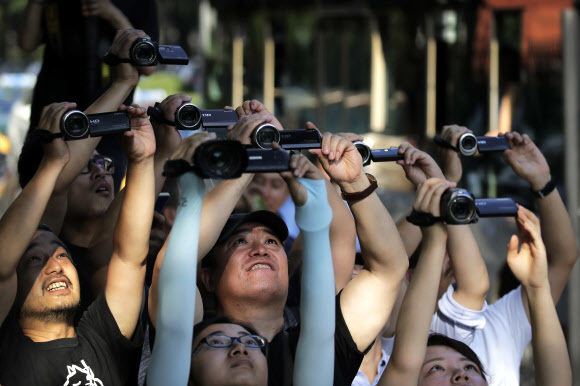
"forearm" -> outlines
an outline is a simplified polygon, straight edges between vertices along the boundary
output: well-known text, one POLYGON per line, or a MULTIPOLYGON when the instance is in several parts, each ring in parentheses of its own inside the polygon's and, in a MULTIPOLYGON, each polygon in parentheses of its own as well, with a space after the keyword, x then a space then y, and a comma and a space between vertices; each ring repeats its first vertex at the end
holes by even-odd
POLYGON ((2 256, 2 264, 0 264, 0 278, 6 278, 14 273, 21 257, 32 239, 37 228, 52 192, 55 183, 62 169, 62 165, 47 164, 43 163, 39 168, 36 174, 10 206, 0 220, 0 243, 3 247, 2 256))
POLYGON ((393 367, 418 374, 424 358, 431 320, 436 306, 440 274, 446 246, 444 230, 437 229, 436 236, 424 241, 418 263, 414 271, 413 277, 409 284, 400 310, 396 328, 395 343, 391 359, 393 367))
POLYGON ((198 245, 201 211, 204 192, 204 185, 202 180, 192 173, 187 173, 180 178, 180 183, 182 199, 178 208, 172 232, 167 244, 167 251, 159 277, 158 296, 158 313, 156 317, 157 334, 156 342, 147 377, 148 384, 153 385, 178 384, 186 384, 189 376, 191 349, 191 342, 193 331, 196 292, 190 284, 196 281, 197 260, 195 255, 198 245))
POLYGON ((334 368, 335 292, 334 276, 329 231, 333 212, 327 200, 327 191, 324 180, 316 180, 298 179, 308 190, 308 199, 305 205, 296 208, 296 222, 301 232, 304 247, 301 285, 302 289, 301 312, 301 333, 297 348, 294 375, 297 384, 313 384, 322 385, 332 379, 334 368))
POLYGON ((410 223, 406 220, 406 216, 403 216, 396 224, 398 232, 404 244, 407 255, 410 256, 415 252, 421 242, 422 237, 421 232, 419 227, 410 223))
POLYGON ((253 174, 243 174, 240 178, 231 180, 225 180, 221 182, 207 194, 204 199, 201 218, 200 241, 198 248, 198 259, 202 259, 213 247, 217 241, 222 230, 230 215, 234 209, 243 192, 253 178, 253 174))
POLYGON ((42 41, 42 25, 43 3, 33 0, 29 0, 26 7, 24 15, 24 19, 19 30, 18 41, 20 48, 26 52, 30 52, 36 49, 42 41))
POLYGON ((154 197, 155 185, 153 167, 153 158, 150 157, 138 162, 129 161, 126 180, 125 195, 121 208, 114 234, 114 255, 118 256, 122 259, 135 264, 141 264, 146 256, 148 251, 149 236, 153 215, 155 196, 154 197))
POLYGON ((548 288, 533 289, 535 288, 526 288, 529 303, 530 315, 530 319, 532 327, 532 340, 536 383, 538 386, 557 385, 572 385, 572 373, 565 339, 555 308, 548 284, 548 288))
POLYGON ((340 195, 329 181, 326 181, 326 189, 328 193, 328 202, 332 210, 332 220, 330 226, 330 240, 334 270, 335 288, 337 294, 350 281, 352 274, 352 268, 354 264, 356 249, 356 229, 353 217, 350 211, 340 195))
POLYGON ((456 301, 463 306, 469 309, 476 310, 480 310, 486 298, 489 287, 489 281, 487 269, 476 240, 469 225, 451 225, 447 227, 448 233, 447 248, 452 264, 457 284, 457 288, 454 292, 453 296, 456 301))

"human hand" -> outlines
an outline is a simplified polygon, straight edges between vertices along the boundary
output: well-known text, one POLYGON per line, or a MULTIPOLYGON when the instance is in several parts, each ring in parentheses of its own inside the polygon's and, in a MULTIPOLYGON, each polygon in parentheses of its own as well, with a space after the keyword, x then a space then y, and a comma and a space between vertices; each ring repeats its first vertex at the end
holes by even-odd
MULTIPOLYGON (((332 180, 338 184, 343 191, 350 193, 364 190, 370 184, 364 172, 362 163, 362 159, 358 151, 351 141, 341 136, 332 134, 327 132, 322 137, 321 149, 316 149, 310 150, 311 153, 317 155, 322 167, 332 180)), ((316 126, 308 121, 307 128, 316 130, 316 126)))
MULTIPOLYGON (((272 117, 271 123, 280 130, 285 130, 281 124, 275 116, 265 107, 263 103, 255 99, 253 100, 248 100, 244 101, 242 105, 237 107, 235 110, 239 118, 240 118, 254 114, 266 115, 272 117)), ((230 106, 225 106, 227 110, 230 106)))
MULTIPOLYGON (((38 129, 47 131, 53 134, 60 133, 60 128, 61 120, 64 114, 69 110, 73 109, 77 106, 76 103, 62 102, 60 103, 53 103, 43 108, 39 120, 38 129)), ((70 159, 70 154, 68 144, 61 138, 54 138, 51 142, 43 145, 44 151, 43 163, 46 162, 57 164, 63 167, 67 164, 70 159)))
POLYGON ((200 144, 209 140, 213 140, 216 138, 216 134, 213 132, 199 132, 191 135, 182 140, 173 154, 170 159, 174 160, 178 159, 182 159, 190 163, 192 162, 194 153, 196 149, 200 144))
MULTIPOLYGON (((178 130, 173 126, 163 123, 156 123, 153 126, 157 143, 157 155, 161 157, 166 158, 172 155, 181 141, 181 136, 178 130)), ((175 122, 175 112, 182 104, 191 101, 191 97, 184 94, 175 94, 167 97, 158 106, 163 113, 164 118, 168 121, 175 122)))
MULTIPOLYGON (((445 178, 449 181, 459 182, 462 176, 462 167, 461 160, 457 152, 447 148, 439 146, 438 149, 438 155, 441 162, 443 171, 445 178)), ((450 144, 456 148, 458 147, 458 141, 461 136, 466 133, 472 133, 472 131, 463 126, 453 125, 445 125, 441 133, 441 138, 445 140, 450 144)))
POLYGON ((402 166, 408 180, 416 186, 431 178, 446 179, 442 171, 432 157, 428 154, 414 147, 409 142, 404 142, 399 147, 398 154, 404 154, 404 159, 396 161, 397 164, 402 166))
POLYGON ((519 205, 516 221, 521 244, 519 252, 518 251, 518 237, 513 234, 508 245, 507 258, 507 262, 513 273, 525 288, 540 288, 549 285, 548 278, 547 256, 544 244, 541 237, 541 232, 540 223, 537 217, 530 211, 519 205))
POLYGON ((352 142, 360 141, 364 141, 364 138, 358 134, 346 132, 342 132, 340 133, 336 133, 336 135, 340 136, 352 142))
MULTIPOLYGON (((141 30, 128 29, 126 30, 118 30, 112 44, 108 51, 109 54, 118 56, 120 58, 129 58, 129 52, 132 45, 137 38, 142 37, 149 37, 141 30)), ((129 83, 136 87, 139 77, 139 69, 129 63, 122 63, 110 67, 112 76, 113 82, 129 83)), ((142 66, 140 69, 145 70, 142 66)))
POLYGON ((505 133, 505 136, 510 144, 511 148, 504 151, 504 158, 518 176, 530 183, 532 190, 538 191, 544 188, 551 179, 550 169, 544 156, 527 134, 521 135, 515 132, 505 133))
MULTIPOLYGON (((457 183, 438 178, 431 178, 419 184, 413 205, 413 211, 421 213, 428 213, 435 217, 440 217, 441 213, 440 209, 441 205, 441 196, 447 189, 455 187, 457 183)), ((421 228, 424 237, 431 237, 435 238, 442 234, 446 234, 446 227, 442 222, 438 222, 433 225, 421 228)))
POLYGON ((131 130, 123 133, 124 138, 123 139, 124 150, 128 159, 133 162, 139 162, 151 157, 155 154, 156 145, 154 132, 146 112, 146 109, 137 105, 127 106, 122 105, 119 110, 122 111, 126 111, 131 121, 131 130))
POLYGON ((304 178, 318 180, 325 178, 323 174, 317 169, 315 165, 310 162, 307 157, 301 154, 293 154, 290 160, 290 171, 279 173, 286 182, 293 200, 296 206, 301 206, 305 204, 308 198, 308 194, 306 189, 296 178, 304 178))
POLYGON ((228 140, 236 140, 244 144, 248 145, 252 143, 251 139, 251 135, 254 129, 259 125, 263 123, 272 123, 275 118, 269 115, 255 114, 247 115, 239 118, 235 125, 227 128, 228 132, 227 137, 228 140))
POLYGON ((111 16, 116 7, 112 3, 110 0, 81 0, 82 14, 84 17, 95 16, 100 17, 106 20, 110 19, 111 16))

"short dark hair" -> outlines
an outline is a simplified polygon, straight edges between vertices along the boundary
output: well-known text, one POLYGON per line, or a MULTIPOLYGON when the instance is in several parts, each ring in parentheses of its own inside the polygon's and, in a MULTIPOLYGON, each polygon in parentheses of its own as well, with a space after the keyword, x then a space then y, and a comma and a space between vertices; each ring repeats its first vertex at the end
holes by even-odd
POLYGON ((432 346, 445 346, 450 348, 456 351, 465 357, 476 365, 480 371, 482 377, 486 383, 488 382, 484 368, 478 356, 469 346, 462 342, 451 338, 445 335, 441 334, 434 333, 429 335, 427 347, 432 346))
MULTIPOLYGON (((201 333, 204 330, 208 327, 215 324, 235 324, 240 326, 247 330, 251 335, 257 335, 261 336, 257 330, 250 326, 246 324, 235 321, 226 316, 222 315, 206 319, 196 324, 194 327, 192 342, 192 344, 195 340, 201 333)), ((268 343, 266 339, 267 344, 262 350, 265 356, 267 356, 268 343)), ((192 346, 192 350, 196 350, 194 349, 197 348, 192 346)))

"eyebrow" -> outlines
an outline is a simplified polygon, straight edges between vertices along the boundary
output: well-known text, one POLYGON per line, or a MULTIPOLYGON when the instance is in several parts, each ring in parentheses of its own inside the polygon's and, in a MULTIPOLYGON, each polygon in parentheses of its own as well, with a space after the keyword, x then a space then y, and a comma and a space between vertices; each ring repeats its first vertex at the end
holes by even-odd
MULTIPOLYGON (((238 230, 233 233, 232 234, 228 239, 229 240, 231 240, 231 238, 245 234, 251 233, 251 230, 256 227, 254 227, 250 229, 242 229, 238 231, 238 230)), ((264 232, 272 236, 276 237, 276 239, 280 240, 278 236, 271 230, 267 227, 266 226, 262 226, 264 232)))
MULTIPOLYGON (((68 253, 66 254, 70 254, 68 250, 66 245, 61 241, 57 239, 56 239, 49 241, 49 245, 56 245, 61 247, 68 253)), ((41 243, 37 242, 31 242, 25 251, 25 253, 29 252, 30 250, 40 246, 41 243)))
POLYGON ((444 360, 444 358, 440 357, 436 357, 438 358, 433 358, 424 362, 423 365, 424 366, 429 363, 432 362, 444 360))

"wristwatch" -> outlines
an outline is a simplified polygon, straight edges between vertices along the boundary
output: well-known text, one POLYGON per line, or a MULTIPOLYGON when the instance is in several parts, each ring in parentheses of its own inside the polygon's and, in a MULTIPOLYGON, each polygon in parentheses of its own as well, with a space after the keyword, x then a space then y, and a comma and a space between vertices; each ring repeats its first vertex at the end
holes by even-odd
POLYGON ((532 189, 532 193, 535 198, 543 198, 550 194, 556 187, 557 186, 556 182, 552 177, 549 182, 542 189, 538 191, 533 191, 532 189))
POLYGON ((378 186, 376 178, 372 174, 366 173, 366 175, 370 183, 368 187, 362 191, 359 192, 347 193, 341 190, 341 194, 344 201, 356 201, 361 200, 367 197, 371 194, 376 190, 378 186))

